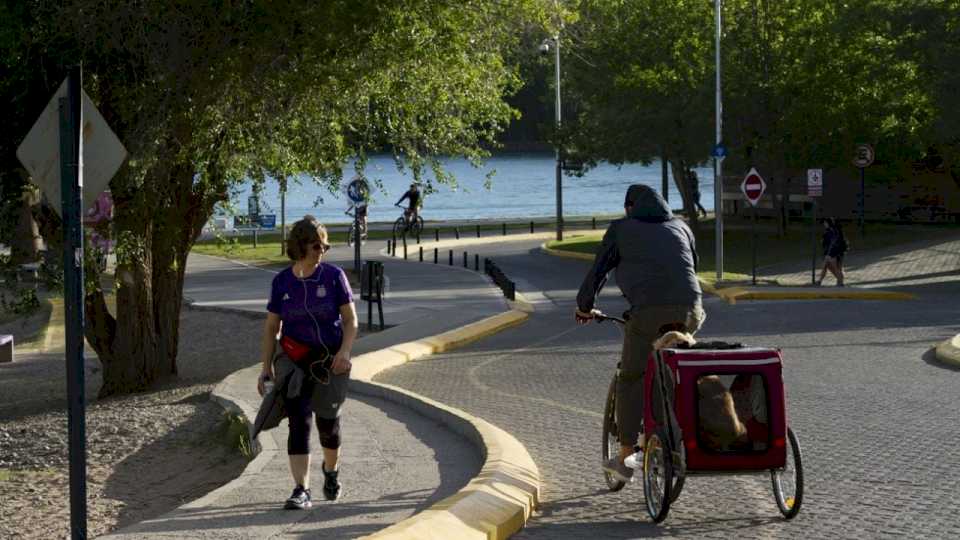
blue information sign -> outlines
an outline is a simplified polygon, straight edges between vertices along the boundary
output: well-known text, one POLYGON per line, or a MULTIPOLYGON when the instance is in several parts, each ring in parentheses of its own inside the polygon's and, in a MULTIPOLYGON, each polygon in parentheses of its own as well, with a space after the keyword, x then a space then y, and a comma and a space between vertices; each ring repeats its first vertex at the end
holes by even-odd
POLYGON ((266 214, 260 216, 259 223, 262 228, 267 229, 271 229, 275 228, 276 224, 276 214, 266 214))
POLYGON ((724 158, 727 154, 727 150, 724 145, 722 143, 715 145, 712 152, 712 156, 716 158, 724 158))

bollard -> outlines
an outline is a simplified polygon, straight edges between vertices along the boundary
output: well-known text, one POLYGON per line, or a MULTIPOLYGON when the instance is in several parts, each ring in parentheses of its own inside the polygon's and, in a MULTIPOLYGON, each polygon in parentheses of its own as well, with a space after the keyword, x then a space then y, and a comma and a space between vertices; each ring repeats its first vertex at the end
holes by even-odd
POLYGON ((596 229, 596 218, 594 217, 592 217, 592 229, 596 229))
POLYGON ((408 253, 407 246, 406 242, 404 242, 403 247, 403 256, 404 260, 407 260, 408 258, 408 253))
POLYGON ((387 255, 391 255, 392 254, 391 249, 392 243, 391 245, 391 240, 388 239, 387 242, 387 255))
POLYGON ((449 266, 452 266, 453 264, 453 251, 451 250, 449 250, 449 266))
POLYGON ((474 259, 474 269, 475 271, 479 271, 479 255, 477 254, 475 254, 474 259))
POLYGON ((438 264, 438 248, 434 248, 433 258, 433 262, 434 264, 438 264))
POLYGON ((454 227, 455 239, 458 240, 460 239, 460 234, 459 229, 458 227, 454 227))
POLYGON ((258 231, 255 227, 255 229, 253 229, 253 247, 256 248, 258 247, 258 231))
POLYGON ((435 241, 438 242, 439 242, 440 237, 439 239, 440 232, 439 234, 439 229, 435 229, 435 241))
POLYGON ((421 245, 419 248, 419 262, 423 262, 423 248, 421 245))
POLYGON ((503 223, 502 226, 502 233, 505 237, 507 233, 507 227, 506 223, 503 223))
POLYGON ((476 226, 476 237, 479 238, 481 237, 480 225, 478 223, 476 226))
POLYGON ((530 234, 533 234, 534 232, 534 223, 532 220, 530 223, 530 234))
POLYGON ((464 251, 463 254, 463 267, 465 268, 469 268, 468 261, 468 255, 466 251, 464 251))

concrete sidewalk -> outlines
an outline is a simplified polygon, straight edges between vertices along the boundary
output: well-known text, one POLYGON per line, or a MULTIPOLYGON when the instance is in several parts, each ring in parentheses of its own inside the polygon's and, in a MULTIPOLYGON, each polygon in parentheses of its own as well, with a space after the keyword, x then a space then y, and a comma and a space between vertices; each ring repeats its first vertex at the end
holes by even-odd
MULTIPOLYGON (((343 411, 344 444, 341 471, 344 494, 338 502, 328 503, 322 499, 319 445, 313 437, 314 454, 312 472, 314 508, 308 512, 282 511, 282 503, 293 487, 288 470, 286 451, 286 424, 261 436, 264 448, 241 477, 202 498, 165 515, 118 531, 110 538, 218 538, 311 537, 353 538, 374 532, 406 518, 459 490, 479 472, 482 460, 475 445, 443 425, 394 402, 352 393, 343 411)), ((498 290, 473 272, 383 259, 390 286, 383 306, 388 330, 364 336, 354 347, 355 356, 457 328, 508 309, 498 290)), ((238 310, 263 314, 273 271, 213 257, 191 255, 184 294, 197 308, 238 310)), ((252 366, 227 377, 215 393, 230 396, 249 417, 261 402, 254 385, 260 366, 252 366)), ((349 267, 352 251, 340 248, 330 251, 325 261, 349 267)), ((385 246, 373 242, 364 248, 371 257, 385 246)), ((360 320, 366 321, 366 306, 357 299, 360 320)))

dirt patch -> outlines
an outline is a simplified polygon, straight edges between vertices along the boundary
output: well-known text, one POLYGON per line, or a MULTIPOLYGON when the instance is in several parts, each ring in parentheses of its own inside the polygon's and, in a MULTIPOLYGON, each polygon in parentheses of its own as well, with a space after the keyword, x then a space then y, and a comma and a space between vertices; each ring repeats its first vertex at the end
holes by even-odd
MULTIPOLYGON (((89 403, 87 411, 88 458, 88 530, 92 537, 124 525, 160 515, 202 495, 236 477, 248 462, 239 449, 226 443, 223 409, 208 398, 213 386, 229 373, 257 362, 262 321, 235 314, 186 310, 182 314, 178 379, 162 382, 154 391, 89 403)), ((0 463, 0 498, 4 505, 0 517, 0 538, 38 538, 67 537, 69 530, 69 495, 65 372, 62 355, 27 355, 10 365, 0 365, 0 463)), ((87 394, 94 397, 100 384, 99 362, 92 360, 87 363, 87 394)))

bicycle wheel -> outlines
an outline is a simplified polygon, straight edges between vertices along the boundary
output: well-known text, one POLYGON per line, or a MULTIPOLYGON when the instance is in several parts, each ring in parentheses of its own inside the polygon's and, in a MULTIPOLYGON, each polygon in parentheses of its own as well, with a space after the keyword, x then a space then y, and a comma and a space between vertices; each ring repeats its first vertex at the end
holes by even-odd
POLYGON ((672 454, 669 448, 669 441, 663 429, 657 429, 656 433, 649 434, 646 441, 643 464, 643 483, 646 506, 649 515, 655 523, 660 523, 666 518, 672 500, 673 482, 673 471, 672 454))
POLYGON ((407 225, 406 226, 406 221, 402 216, 395 221, 393 228, 393 233, 395 237, 401 237, 405 233, 407 225))
MULTIPOLYGON (((604 410, 603 425, 602 462, 605 463, 614 456, 619 455, 619 430, 617 425, 615 416, 616 404, 616 386, 617 378, 615 375, 609 387, 604 410)), ((608 472, 604 470, 603 474, 607 485, 611 492, 615 492, 620 490, 625 486, 625 482, 619 480, 608 472)))
POLYGON ((415 236, 419 236, 423 230, 424 224, 422 217, 418 215, 414 221, 410 225, 410 231, 411 235, 415 236))
POLYGON ((787 434, 787 450, 786 461, 784 469, 771 471, 771 479, 776 503, 784 518, 791 519, 797 515, 801 507, 803 496, 803 477, 801 449, 793 430, 788 427, 787 434))

